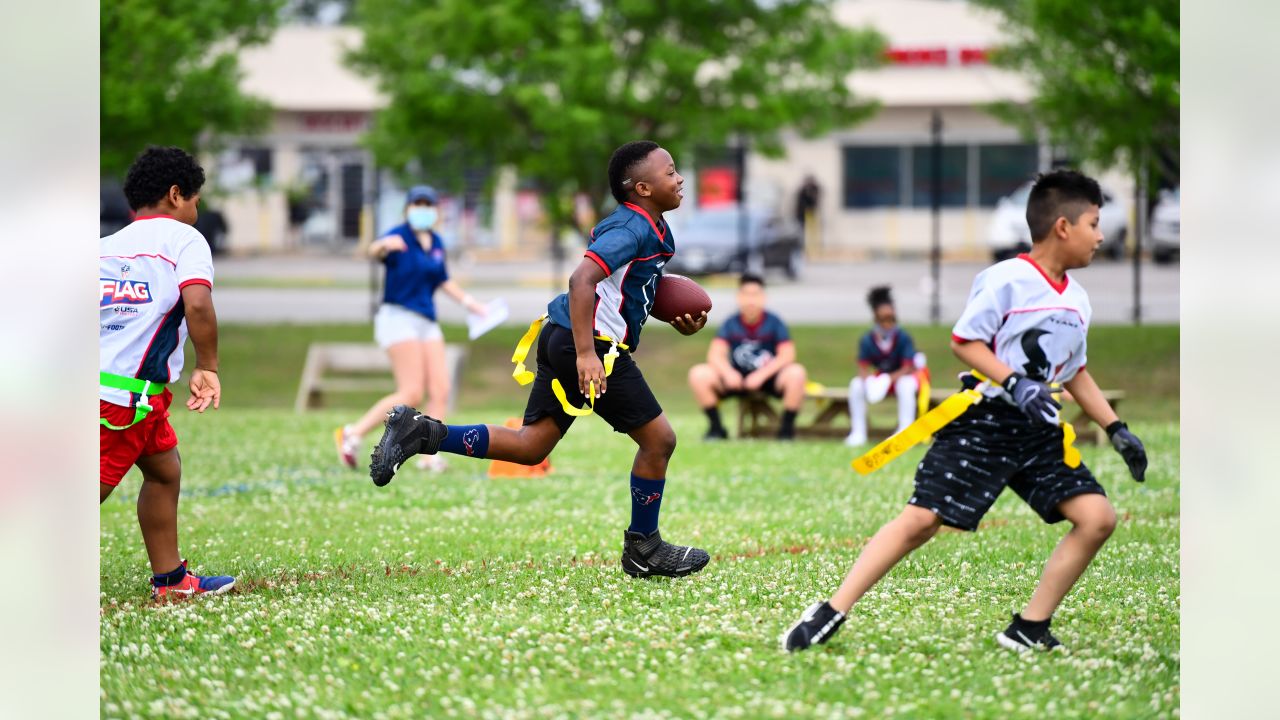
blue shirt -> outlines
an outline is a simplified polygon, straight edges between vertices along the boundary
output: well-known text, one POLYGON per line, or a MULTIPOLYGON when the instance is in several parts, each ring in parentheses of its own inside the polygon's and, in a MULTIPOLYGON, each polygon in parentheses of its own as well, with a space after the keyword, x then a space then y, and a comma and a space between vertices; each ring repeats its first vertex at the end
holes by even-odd
POLYGON ((867 332, 860 341, 858 359, 859 363, 871 366, 881 373, 890 373, 898 370, 908 363, 914 363, 915 348, 911 337, 898 326, 886 337, 880 337, 874 328, 867 332))
POLYGON ((432 245, 429 250, 425 249, 410 226, 405 223, 390 230, 387 235, 399 235, 408 247, 405 251, 388 253, 383 260, 386 271, 383 296, 383 302, 398 305, 421 314, 431 320, 437 320, 433 296, 437 288, 449 279, 447 270, 444 245, 439 236, 431 232, 432 245))
MULTIPOLYGON (((674 241, 669 228, 660 218, 656 221, 637 205, 624 203, 591 230, 591 238, 585 256, 599 265, 607 276, 596 287, 594 318, 594 334, 606 336, 627 345, 632 351, 638 347, 641 329, 648 318, 662 268, 675 251, 674 241)), ((566 292, 552 300, 548 306, 549 322, 571 329, 568 296, 566 292)))
POLYGON ((754 325, 749 325, 744 322, 740 313, 732 316, 719 328, 716 337, 729 343, 729 357, 734 368, 744 375, 753 372, 768 363, 776 356, 779 346, 792 341, 787 326, 779 317, 765 310, 760 319, 754 325))

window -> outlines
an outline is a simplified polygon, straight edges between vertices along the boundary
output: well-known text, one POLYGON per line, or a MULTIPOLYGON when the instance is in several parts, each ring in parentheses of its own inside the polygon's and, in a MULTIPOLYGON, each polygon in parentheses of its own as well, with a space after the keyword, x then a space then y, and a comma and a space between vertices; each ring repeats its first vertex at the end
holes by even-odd
POLYGON ((1033 144, 996 144, 979 146, 979 188, 978 199, 981 206, 994 206, 999 199, 1011 193, 1025 183, 1033 179, 1039 165, 1039 148, 1033 144))
MULTIPOLYGON (((962 207, 967 205, 968 146, 960 145, 944 145, 941 149, 941 197, 940 206, 945 207, 962 207)), ((927 208, 932 207, 932 155, 933 149, 931 145, 917 145, 912 147, 912 207, 927 208)))
POLYGON ((901 158, 902 148, 895 146, 850 146, 844 148, 844 206, 848 208, 864 208, 888 206, 898 206, 901 202, 901 158))

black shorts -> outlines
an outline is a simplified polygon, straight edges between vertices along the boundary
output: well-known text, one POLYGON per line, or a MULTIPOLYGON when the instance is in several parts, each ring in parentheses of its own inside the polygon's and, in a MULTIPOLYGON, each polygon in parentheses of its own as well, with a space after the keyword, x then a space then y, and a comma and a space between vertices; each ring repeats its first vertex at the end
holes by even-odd
MULTIPOLYGON (((576 418, 564 412, 551 387, 552 378, 560 380, 570 405, 581 407, 587 405, 585 396, 579 392, 575 345, 571 330, 548 322, 540 333, 537 344, 537 370, 524 415, 524 424, 529 425, 543 417, 552 416, 563 437, 576 418)), ((611 374, 607 378, 607 393, 596 398, 594 411, 617 432, 628 433, 642 426, 662 414, 662 410, 630 353, 620 351, 611 374)), ((602 357, 610 349, 610 343, 596 340, 596 354, 602 357)))
POLYGON ((1056 523, 1064 519, 1057 506, 1066 499, 1083 494, 1106 494, 1084 463, 1073 470, 1063 460, 1063 430, 1045 423, 1033 423, 1019 409, 1000 399, 987 399, 971 408, 936 434, 934 443, 918 466, 915 478, 915 490, 908 504, 931 510, 948 526, 973 531, 1007 484, 1047 523, 1056 523))
MULTIPOLYGON (((777 383, 780 372, 779 371, 766 380, 759 389, 758 392, 764 393, 772 396, 776 398, 780 398, 784 395, 777 383)), ((721 390, 716 393, 721 399, 746 395, 750 392, 744 388, 736 390, 721 390)), ((739 370, 745 379, 748 373, 744 373, 739 370)))

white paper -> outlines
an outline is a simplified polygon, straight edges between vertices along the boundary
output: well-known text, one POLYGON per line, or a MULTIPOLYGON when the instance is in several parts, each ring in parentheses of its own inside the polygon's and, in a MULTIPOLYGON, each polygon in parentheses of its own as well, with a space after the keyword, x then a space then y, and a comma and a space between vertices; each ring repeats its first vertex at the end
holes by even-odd
POLYGON ((469 340, 474 340, 500 325, 509 318, 509 309, 505 298, 498 298, 485 305, 487 311, 485 315, 480 315, 473 313, 468 313, 466 318, 468 329, 469 340))

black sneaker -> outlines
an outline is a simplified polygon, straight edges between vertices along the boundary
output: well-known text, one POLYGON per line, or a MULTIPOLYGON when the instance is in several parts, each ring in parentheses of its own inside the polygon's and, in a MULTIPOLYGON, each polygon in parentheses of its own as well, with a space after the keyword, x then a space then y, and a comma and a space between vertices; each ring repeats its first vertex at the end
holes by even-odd
POLYGON ((1022 653, 1033 649, 1051 650, 1063 645, 1048 631, 1051 620, 1039 622, 1032 622, 1024 620, 1018 613, 1013 613, 1011 625, 1004 631, 996 634, 996 640, 1002 647, 1022 653))
POLYGON ((706 441, 716 441, 725 440, 728 438, 727 433, 722 427, 718 427, 714 428, 710 428, 704 435, 702 440, 706 441))
POLYGON ((633 577, 641 578, 657 575, 671 577, 682 577, 701 570, 706 566, 711 558, 706 551, 696 548, 670 544, 662 540, 658 530, 647 536, 637 532, 628 531, 624 533, 624 550, 621 560, 622 568, 625 573, 633 577))
POLYGON ((439 421, 424 415, 405 405, 396 405, 388 414, 385 423, 384 433, 372 451, 370 465, 370 475, 375 485, 380 487, 388 484, 401 465, 415 454, 435 454, 448 433, 447 427, 439 421))
POLYGON ((828 602, 824 601, 812 605, 806 610, 798 621, 782 634, 780 640, 783 651, 791 652, 806 649, 815 644, 823 644, 834 635, 845 621, 846 615, 837 611, 828 602))

